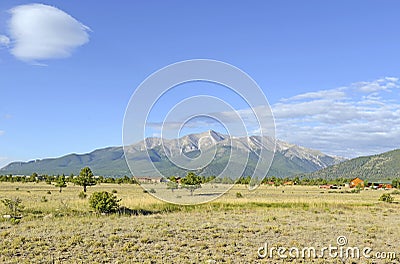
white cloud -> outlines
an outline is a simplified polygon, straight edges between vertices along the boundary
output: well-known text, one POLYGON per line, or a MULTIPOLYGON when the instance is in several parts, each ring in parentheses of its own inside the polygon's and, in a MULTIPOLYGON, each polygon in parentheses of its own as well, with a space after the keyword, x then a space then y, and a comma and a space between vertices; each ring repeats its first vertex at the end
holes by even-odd
POLYGON ((9 32, 12 45, 11 49, 11 53, 17 58, 24 61, 31 61, 69 57, 74 49, 83 45, 89 41, 88 31, 91 30, 68 14, 54 7, 41 4, 29 4, 15 7, 10 10, 11 16, 9 23, 9 32))
POLYGON ((8 47, 10 43, 10 39, 6 36, 4 35, 0 35, 0 47, 3 46, 4 46, 8 47))
POLYGON ((352 84, 347 87, 343 87, 326 91, 322 91, 297 95, 288 99, 284 99, 272 106, 276 121, 278 138, 298 144, 321 150, 327 153, 349 157, 378 153, 400 147, 400 98, 397 93, 392 93, 394 89, 399 89, 399 78, 387 77, 368 82, 360 82, 352 84), (344 94, 340 96, 333 96, 337 90, 344 94), (320 96, 310 96, 310 94, 317 94, 320 96))
POLYGON ((296 100, 309 99, 321 99, 325 98, 336 99, 341 99, 345 97, 346 95, 342 88, 338 88, 338 89, 327 90, 323 90, 315 92, 311 92, 298 95, 292 97, 287 99, 282 99, 282 101, 296 100))
POLYGON ((368 93, 387 90, 394 88, 399 88, 398 78, 392 77, 386 77, 384 78, 378 79, 374 81, 370 82, 361 82, 355 83, 351 86, 357 87, 361 92, 368 93))
POLYGON ((397 83, 399 80, 399 78, 395 77, 386 77, 385 79, 391 82, 397 83))
POLYGON ((5 131, 1 130, 0 130, 0 136, 4 135, 5 133, 5 131))

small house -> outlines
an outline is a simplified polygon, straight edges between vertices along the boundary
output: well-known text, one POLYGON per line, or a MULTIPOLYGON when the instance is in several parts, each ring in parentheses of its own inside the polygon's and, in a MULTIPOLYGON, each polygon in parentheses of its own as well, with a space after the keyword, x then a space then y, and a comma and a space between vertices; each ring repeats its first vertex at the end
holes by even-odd
POLYGON ((363 188, 364 186, 364 181, 361 179, 357 177, 353 179, 350 182, 349 187, 352 188, 359 187, 363 188))

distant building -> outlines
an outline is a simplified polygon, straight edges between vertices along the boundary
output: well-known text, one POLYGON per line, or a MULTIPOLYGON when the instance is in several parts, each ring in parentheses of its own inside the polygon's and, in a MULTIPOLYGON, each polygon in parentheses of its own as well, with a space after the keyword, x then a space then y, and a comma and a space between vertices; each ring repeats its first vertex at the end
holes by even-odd
POLYGON ((349 187, 352 188, 359 187, 363 188, 364 186, 364 181, 361 179, 357 177, 353 179, 350 182, 349 187))
POLYGON ((372 189, 392 189, 393 187, 391 183, 392 182, 386 181, 381 181, 377 182, 368 182, 367 187, 371 188, 372 189))
POLYGON ((162 177, 138 177, 136 178, 139 183, 157 183, 166 182, 166 179, 162 177))

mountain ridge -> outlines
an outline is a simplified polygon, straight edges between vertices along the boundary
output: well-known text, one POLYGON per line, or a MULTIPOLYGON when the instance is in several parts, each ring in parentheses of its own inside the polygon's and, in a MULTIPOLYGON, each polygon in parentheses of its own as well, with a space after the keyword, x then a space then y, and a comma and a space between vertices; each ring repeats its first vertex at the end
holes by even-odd
POLYGON ((395 178, 400 178, 400 149, 395 149, 383 153, 367 156, 363 156, 347 160, 312 173, 299 175, 302 177, 331 179, 338 178, 353 178, 358 177, 369 180, 387 180, 395 178))
MULTIPOLYGON (((126 150, 139 168, 149 157, 158 169, 165 175, 183 175, 187 171, 173 167, 167 156, 182 154, 195 158, 202 151, 206 152, 216 148, 215 162, 197 173, 204 175, 217 175, 227 163, 227 157, 233 147, 239 149, 243 155, 249 155, 249 165, 245 169, 245 173, 250 174, 257 163, 257 153, 262 148, 272 150, 274 141, 268 137, 261 141, 261 136, 236 137, 225 135, 211 130, 202 133, 185 135, 177 139, 163 139, 155 137, 150 137, 131 145, 126 146, 126 150)), ((35 172, 41 174, 77 174, 83 166, 90 166, 95 174, 105 176, 122 176, 131 174, 126 163, 124 151, 122 146, 116 146, 96 149, 91 152, 82 154, 71 153, 57 158, 49 158, 24 162, 13 162, 0 169, 0 174, 29 175, 35 172)), ((340 157, 327 155, 322 152, 282 141, 276 139, 276 150, 273 162, 268 175, 280 177, 291 176, 296 174, 312 172, 343 161, 344 159, 340 157)), ((147 169, 143 166, 143 176, 147 169)))

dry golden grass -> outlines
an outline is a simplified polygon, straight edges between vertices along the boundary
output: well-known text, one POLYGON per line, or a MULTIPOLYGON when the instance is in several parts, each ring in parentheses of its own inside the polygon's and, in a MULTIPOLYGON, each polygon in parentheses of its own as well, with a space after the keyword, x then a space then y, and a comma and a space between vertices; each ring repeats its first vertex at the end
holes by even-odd
MULTIPOLYGON (((278 187, 264 186, 250 193, 245 186, 237 186, 220 198, 210 203, 193 206, 182 206, 166 204, 143 192, 141 187, 134 185, 102 184, 88 188, 88 196, 95 191, 105 190, 110 192, 115 189, 117 197, 122 198, 121 205, 134 209, 141 209, 150 214, 144 215, 121 216, 115 215, 101 216, 91 213, 86 199, 79 199, 78 195, 82 187, 70 185, 61 193, 53 186, 42 183, 0 183, 0 199, 16 197, 21 198, 25 207, 24 218, 16 225, 4 219, 0 219, 0 263, 259 263, 353 263, 399 263, 400 251, 400 205, 396 203, 390 204, 377 201, 381 194, 388 191, 362 191, 358 193, 330 193, 317 187, 293 186, 278 187), (397 260, 374 260, 360 259, 344 260, 327 258, 323 259, 259 259, 256 252, 266 241, 273 246, 321 247, 336 243, 336 238, 340 235, 347 236, 350 246, 370 247, 377 251, 397 252, 397 260), (238 191, 242 194, 243 198, 237 198, 238 191), (47 202, 42 201, 45 195, 47 202)), ((400 195, 395 195, 395 200, 400 201, 400 195)), ((6 210, 1 204, 0 212, 6 210)))

